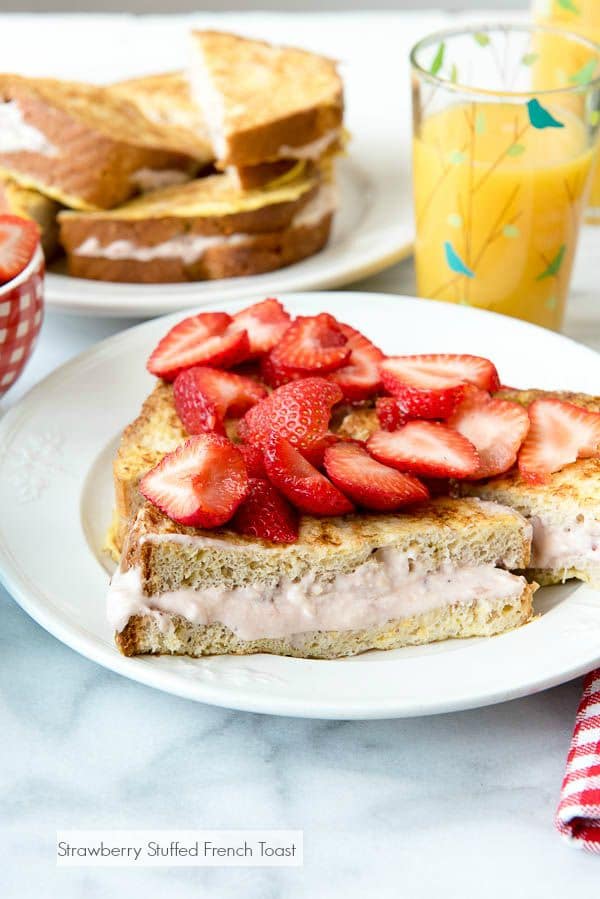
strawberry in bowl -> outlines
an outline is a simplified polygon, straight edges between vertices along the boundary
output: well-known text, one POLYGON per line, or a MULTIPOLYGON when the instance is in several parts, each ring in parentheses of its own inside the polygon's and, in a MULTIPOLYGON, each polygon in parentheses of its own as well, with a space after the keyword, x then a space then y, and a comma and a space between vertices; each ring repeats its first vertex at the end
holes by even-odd
POLYGON ((42 323, 43 305, 44 258, 41 247, 39 227, 33 222, 16 216, 2 214, 0 218, 0 396, 13 385, 21 373, 34 347, 42 323))

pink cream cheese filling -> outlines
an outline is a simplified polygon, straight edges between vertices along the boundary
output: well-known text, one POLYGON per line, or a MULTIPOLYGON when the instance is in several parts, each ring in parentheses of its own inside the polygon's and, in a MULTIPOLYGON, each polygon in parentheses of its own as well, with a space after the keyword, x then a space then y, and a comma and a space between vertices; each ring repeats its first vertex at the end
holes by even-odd
POLYGON ((337 574, 330 582, 309 573, 297 581, 283 579, 274 586, 251 586, 228 589, 214 587, 197 590, 188 588, 150 596, 143 593, 139 569, 134 568, 114 574, 108 596, 108 619, 113 628, 120 633, 132 616, 153 614, 161 628, 167 629, 170 623, 164 613, 180 615, 197 625, 223 624, 243 640, 290 637, 310 631, 353 630, 383 626, 387 621, 405 618, 457 603, 468 604, 477 600, 494 604, 518 599, 526 584, 525 579, 491 564, 456 566, 448 562, 432 573, 419 572, 406 554, 392 548, 382 548, 353 572, 337 574))
POLYGON ((533 535, 531 568, 558 570, 563 569, 597 567, 600 576, 600 521, 582 514, 559 524, 547 521, 537 515, 530 518, 533 529, 533 535))

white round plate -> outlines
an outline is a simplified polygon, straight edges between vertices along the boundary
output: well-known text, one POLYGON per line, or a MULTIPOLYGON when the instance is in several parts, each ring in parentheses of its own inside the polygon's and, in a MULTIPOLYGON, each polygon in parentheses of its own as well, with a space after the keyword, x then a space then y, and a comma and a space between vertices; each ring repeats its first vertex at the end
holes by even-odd
MULTIPOLYGON (((104 616, 109 566, 101 551, 112 508, 111 460, 121 429, 135 417, 153 382, 143 366, 150 350, 180 314, 144 324, 106 340, 56 371, 27 394, 0 422, 0 572, 7 587, 24 609, 53 635, 82 654, 123 675, 180 696, 232 708, 276 714, 339 719, 416 716, 480 706, 528 694, 573 678, 600 663, 600 593, 577 582, 540 590, 536 596, 537 619, 522 629, 493 638, 449 641, 428 646, 369 653, 348 660, 318 661, 269 656, 221 657, 199 660, 168 657, 123 658, 117 651, 104 616)), ((388 353, 469 352, 493 358, 505 383, 554 389, 563 388, 600 394, 600 364, 596 353, 549 331, 492 313, 427 301, 348 292, 292 295, 285 299, 291 311, 309 314, 326 310, 362 330, 388 353)), ((225 309, 236 309, 243 303, 225 303, 225 309)))
POLYGON ((329 244, 314 256, 274 272, 248 277, 178 284, 130 284, 89 280, 71 277, 51 268, 46 277, 45 300, 49 307, 73 313, 116 316, 148 317, 188 308, 247 297, 252 294, 275 295, 283 292, 340 286, 376 273, 410 254, 413 240, 413 223, 410 195, 403 187, 407 182, 406 174, 395 161, 394 169, 386 171, 379 166, 360 166, 350 157, 337 163, 337 185, 339 206, 329 244))

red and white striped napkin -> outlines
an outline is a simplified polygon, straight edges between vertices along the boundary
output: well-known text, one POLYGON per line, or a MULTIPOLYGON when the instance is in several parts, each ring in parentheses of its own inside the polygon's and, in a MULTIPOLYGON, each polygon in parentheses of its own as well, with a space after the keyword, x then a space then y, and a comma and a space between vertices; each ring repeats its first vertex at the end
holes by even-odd
POLYGON ((589 673, 584 682, 584 690, 578 711, 570 749, 555 822, 560 833, 571 845, 600 854, 600 669, 589 673))

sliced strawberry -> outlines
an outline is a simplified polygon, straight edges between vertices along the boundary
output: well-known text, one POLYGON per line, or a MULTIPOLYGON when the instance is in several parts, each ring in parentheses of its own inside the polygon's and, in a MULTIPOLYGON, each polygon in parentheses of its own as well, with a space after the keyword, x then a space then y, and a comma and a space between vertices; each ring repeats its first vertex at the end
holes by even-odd
POLYGON ((244 461, 239 451, 226 437, 212 433, 192 437, 166 456, 142 478, 139 488, 141 493, 171 519, 183 525, 210 528, 221 526, 231 518, 248 491, 248 478, 244 461))
POLYGON ((332 406, 342 399, 342 393, 338 386, 322 378, 313 377, 294 382, 278 388, 266 398, 250 409, 245 415, 240 433, 247 442, 263 447, 271 433, 275 433, 298 446, 307 446, 324 436, 328 429, 332 406))
POLYGON ((448 425, 454 428, 467 438, 476 447, 480 461, 479 466, 473 477, 477 479, 490 477, 503 473, 513 466, 522 443, 526 436, 529 428, 529 420, 526 409, 514 402, 490 398, 488 394, 474 387, 469 387, 465 393, 465 397, 456 411, 448 420, 448 425))
POLYGON ((24 270, 32 258, 40 239, 40 229, 35 222, 16 216, 3 213, 0 217, 0 284, 10 281, 24 270))
MULTIPOLYGON (((401 385, 397 382, 394 386, 395 393, 394 397, 397 407, 397 418, 403 417, 407 420, 418 419, 432 420, 447 419, 459 405, 464 395, 466 385, 460 385, 453 387, 439 389, 421 389, 401 385)), ((390 409, 387 409, 388 418, 391 414, 390 409)))
POLYGON ((334 434, 330 433, 326 433, 320 438, 314 441, 307 446, 300 448, 303 456, 315 467, 319 469, 323 467, 324 456, 327 449, 339 443, 341 438, 334 434))
POLYGON ((466 383, 474 384, 483 390, 491 392, 497 390, 500 382, 495 366, 486 358, 469 355, 445 354, 427 354, 421 355, 390 357, 381 364, 382 379, 385 387, 396 396, 400 388, 410 387, 430 391, 454 388, 466 383))
POLYGON ((322 474, 303 457, 299 450, 282 437, 272 435, 265 450, 265 467, 269 478, 276 487, 302 512, 315 515, 342 515, 352 512, 354 508, 351 502, 322 474))
POLYGON ((250 346, 249 352, 251 357, 256 357, 267 353, 276 346, 283 334, 290 325, 291 317, 277 299, 270 298, 250 306, 242 310, 233 316, 232 331, 247 330, 250 346))
POLYGON ((274 366, 289 369, 301 370, 305 372, 326 373, 337 369, 347 361, 350 355, 350 350, 347 339, 335 318, 326 312, 315 316, 299 316, 284 333, 271 355, 271 361, 274 366))
POLYGON ((245 360, 249 352, 249 340, 246 331, 235 331, 230 328, 232 318, 225 313, 201 313, 184 320, 173 327, 159 343, 148 360, 147 367, 152 374, 167 380, 173 380, 180 371, 198 365, 208 365, 217 367, 228 368, 245 360))
POLYGON ((365 400, 381 389, 381 375, 379 369, 380 362, 385 358, 383 352, 358 331, 340 322, 339 327, 342 333, 347 339, 347 345, 350 349, 350 356, 348 362, 329 376, 332 381, 341 387, 345 399, 354 402, 365 400))
POLYGON ((279 387, 292 381, 301 379, 306 377, 307 373, 303 371, 289 368, 273 360, 273 352, 261 357, 260 366, 260 371, 261 377, 265 384, 273 388, 279 387))
POLYGON ((239 533, 277 543, 294 543, 298 537, 298 523, 297 514, 293 508, 275 488, 269 481, 263 478, 250 478, 248 494, 239 507, 232 521, 232 527, 239 533))
POLYGON ((263 453, 259 448, 249 444, 239 444, 237 447, 241 454, 245 462, 249 478, 266 478, 266 471, 264 465, 263 453))
POLYGON ((559 470, 580 458, 600 457, 600 413, 589 411, 570 403, 552 399, 537 399, 528 407, 530 429, 519 454, 518 463, 520 474, 529 482, 544 482, 551 473, 559 470))
POLYGON ((224 433, 223 423, 226 415, 237 416, 242 414, 267 395, 265 388, 252 379, 210 367, 197 366, 180 372, 175 379, 173 387, 175 407, 187 432, 192 435, 213 430, 224 433))
POLYGON ((410 419, 401 401, 394 397, 381 397, 376 400, 376 411, 379 422, 383 429, 389 431, 393 431, 403 426, 410 419))
POLYGON ((356 503, 371 511, 392 512, 406 505, 428 499, 429 495, 427 488, 416 478, 398 471, 373 459, 364 448, 356 444, 348 443, 341 443, 325 451, 324 463, 326 471, 333 483, 356 503))
POLYGON ((462 478, 471 476, 478 470, 479 458, 475 447, 463 436, 447 426, 437 422, 411 421, 399 430, 393 432, 379 431, 372 435, 367 442, 367 449, 378 461, 403 471, 408 471, 428 477, 447 477, 462 478))

